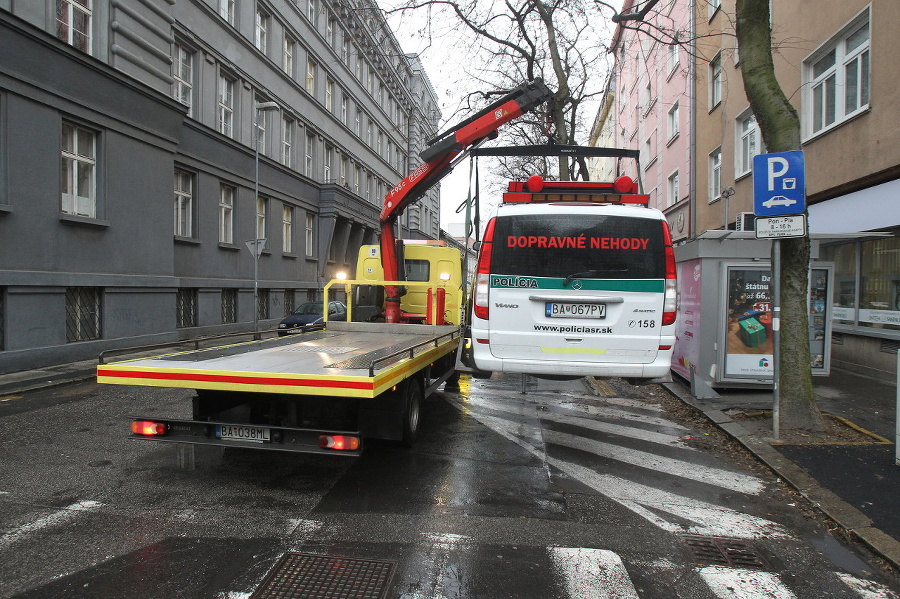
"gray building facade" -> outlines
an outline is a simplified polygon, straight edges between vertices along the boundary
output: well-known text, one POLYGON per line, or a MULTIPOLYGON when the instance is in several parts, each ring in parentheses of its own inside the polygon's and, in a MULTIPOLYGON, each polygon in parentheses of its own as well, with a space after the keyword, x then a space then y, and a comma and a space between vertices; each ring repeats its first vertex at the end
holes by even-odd
MULTIPOLYGON (((404 55, 375 4, 367 0, 55 0, 28 2, 0 1, 0 373, 98 356, 102 350, 206 335, 270 327, 300 302, 320 298, 322 285, 340 271, 353 275, 358 246, 378 240, 378 217, 385 193, 418 163, 418 150, 435 134, 439 115, 435 94, 416 57, 404 55), (267 240, 256 266, 246 241, 267 240)), ((439 239, 439 193, 434 189, 404 216, 400 237, 439 239)))

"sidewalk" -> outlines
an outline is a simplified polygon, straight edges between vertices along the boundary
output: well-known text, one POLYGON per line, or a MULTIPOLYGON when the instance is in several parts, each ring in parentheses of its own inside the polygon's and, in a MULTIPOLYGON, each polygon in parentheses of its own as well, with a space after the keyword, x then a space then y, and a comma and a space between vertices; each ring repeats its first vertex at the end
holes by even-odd
MULTIPOLYGON (((688 385, 680 379, 666 385, 669 391, 685 402, 703 412, 717 426, 737 440, 847 532, 854 535, 896 567, 900 569, 900 512, 893 507, 900 496, 900 466, 895 465, 895 430, 896 386, 845 372, 834 372, 828 377, 814 377, 814 389, 821 412, 841 417, 892 442, 888 444, 862 444, 779 445, 773 443, 771 432, 763 434, 746 427, 724 412, 736 408, 747 410, 772 410, 772 394, 758 391, 720 391, 720 397, 700 400, 692 396, 688 385)), ((0 374, 0 402, 6 396, 56 385, 91 379, 95 376, 96 360, 74 363, 9 374, 0 374)))
POLYGON ((701 411, 720 428, 733 437, 847 532, 855 536, 896 567, 900 567, 900 512, 894 508, 900 493, 900 466, 895 465, 895 432, 896 386, 841 371, 833 371, 829 377, 814 377, 814 390, 820 411, 846 419, 855 425, 885 439, 891 443, 786 445, 774 442, 771 430, 766 435, 750 429, 724 412, 736 408, 747 410, 772 410, 772 392, 723 390, 716 399, 696 399, 690 392, 689 385, 680 379, 666 385, 670 392, 701 411))

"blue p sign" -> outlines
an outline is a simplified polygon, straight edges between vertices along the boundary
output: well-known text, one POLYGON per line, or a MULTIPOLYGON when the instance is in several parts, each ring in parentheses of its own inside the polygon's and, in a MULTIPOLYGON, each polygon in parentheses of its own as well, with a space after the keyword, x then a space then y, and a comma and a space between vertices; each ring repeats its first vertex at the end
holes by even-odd
POLYGON ((758 155, 753 158, 754 212, 756 216, 770 216, 799 214, 805 212, 805 170, 802 150, 758 155))

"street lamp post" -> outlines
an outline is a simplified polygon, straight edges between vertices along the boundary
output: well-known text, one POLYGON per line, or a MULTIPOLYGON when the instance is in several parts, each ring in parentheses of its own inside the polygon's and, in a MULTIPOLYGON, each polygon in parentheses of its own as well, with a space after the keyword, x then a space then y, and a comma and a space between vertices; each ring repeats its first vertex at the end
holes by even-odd
MULTIPOLYGON (((254 216, 254 238, 253 242, 248 243, 254 255, 254 341, 259 339, 259 307, 258 284, 258 267, 259 257, 266 242, 266 238, 260 239, 257 216, 254 216)), ((274 102, 256 102, 254 113, 254 139, 255 161, 254 186, 254 215, 258 206, 259 198, 259 117, 261 112, 279 109, 279 105, 274 102)))

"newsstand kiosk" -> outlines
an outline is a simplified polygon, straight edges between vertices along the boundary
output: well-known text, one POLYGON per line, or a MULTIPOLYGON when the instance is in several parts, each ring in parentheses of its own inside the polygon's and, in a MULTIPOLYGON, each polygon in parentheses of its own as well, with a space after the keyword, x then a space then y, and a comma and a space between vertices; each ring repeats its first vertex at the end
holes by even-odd
MULTIPOLYGON (((770 239, 756 239, 754 232, 715 230, 704 232, 692 241, 675 248, 679 290, 679 313, 676 322, 677 339, 674 350, 672 370, 691 383, 692 391, 720 388, 772 388, 774 374, 773 361, 770 239)), ((833 264, 817 262, 818 242, 811 239, 811 260, 809 302, 809 336, 812 374, 827 375, 830 369, 831 299, 833 264)))

